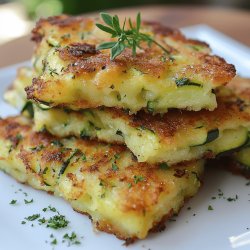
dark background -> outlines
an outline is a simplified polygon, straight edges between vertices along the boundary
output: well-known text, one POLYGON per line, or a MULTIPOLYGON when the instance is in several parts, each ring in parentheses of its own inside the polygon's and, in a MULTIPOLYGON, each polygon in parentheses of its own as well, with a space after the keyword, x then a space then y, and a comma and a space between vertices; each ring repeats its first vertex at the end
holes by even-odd
MULTIPOLYGON (((25 8, 27 14, 31 19, 35 19, 41 16, 46 16, 58 14, 62 13, 73 14, 78 14, 82 13, 89 12, 114 8, 126 7, 139 5, 160 4, 183 5, 200 5, 219 6, 223 6, 233 8, 250 9, 250 0, 16 0, 16 2, 21 2, 25 8)), ((10 1, 6 0, 0 0, 0 3, 15 2, 14 0, 10 1)))

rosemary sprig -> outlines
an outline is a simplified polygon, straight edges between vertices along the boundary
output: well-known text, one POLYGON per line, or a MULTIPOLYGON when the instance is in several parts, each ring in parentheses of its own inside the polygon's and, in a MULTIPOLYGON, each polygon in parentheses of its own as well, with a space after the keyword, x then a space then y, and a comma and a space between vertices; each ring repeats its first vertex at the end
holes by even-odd
POLYGON ((156 41, 149 35, 140 32, 141 24, 141 17, 140 13, 137 14, 136 23, 134 27, 130 18, 128 20, 130 29, 125 30, 126 17, 121 28, 119 19, 117 15, 112 16, 107 13, 99 13, 102 19, 106 25, 101 24, 97 22, 96 26, 103 31, 110 34, 112 38, 117 38, 117 41, 107 42, 100 44, 97 48, 97 50, 111 49, 110 57, 112 61, 125 50, 125 48, 132 48, 132 55, 135 56, 136 54, 136 49, 139 48, 141 49, 140 44, 142 41, 147 42, 149 48, 153 43, 160 47, 165 53, 169 55, 169 51, 156 41))

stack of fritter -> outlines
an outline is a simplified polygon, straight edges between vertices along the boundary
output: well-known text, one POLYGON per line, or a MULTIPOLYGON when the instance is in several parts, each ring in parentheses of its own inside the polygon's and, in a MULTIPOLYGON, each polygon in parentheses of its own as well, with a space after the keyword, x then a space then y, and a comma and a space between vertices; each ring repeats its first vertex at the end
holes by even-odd
POLYGON ((126 49, 112 61, 109 50, 97 50, 95 45, 113 40, 95 26, 96 19, 79 17, 59 16, 40 20, 33 31, 32 39, 36 42, 36 47, 32 60, 32 68, 21 68, 12 86, 5 94, 5 99, 11 104, 22 110, 22 116, 0 120, 0 167, 20 181, 27 183, 36 188, 54 193, 68 200, 75 210, 89 215, 98 229, 108 232, 128 241, 145 238, 149 231, 161 229, 165 220, 178 212, 186 200, 194 195, 199 189, 203 172, 204 159, 235 151, 247 144, 250 127, 250 107, 245 103, 241 93, 224 86, 235 76, 234 66, 226 63, 222 58, 211 55, 207 44, 186 38, 177 30, 168 28, 156 23, 143 23, 141 31, 150 35, 171 53, 167 54, 156 45, 142 44, 140 49, 134 57, 130 49, 126 49))

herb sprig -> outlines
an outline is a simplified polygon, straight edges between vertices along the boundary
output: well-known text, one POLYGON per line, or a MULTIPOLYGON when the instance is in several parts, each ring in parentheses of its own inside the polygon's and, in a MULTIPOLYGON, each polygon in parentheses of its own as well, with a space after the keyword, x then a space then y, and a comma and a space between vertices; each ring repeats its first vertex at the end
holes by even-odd
POLYGON ((146 42, 150 48, 153 43, 160 47, 165 53, 169 55, 169 51, 156 41, 149 35, 140 32, 141 24, 141 17, 140 13, 137 14, 136 25, 133 24, 130 18, 128 19, 129 25, 129 29, 125 30, 126 22, 126 17, 121 28, 120 21, 117 15, 112 16, 107 13, 99 13, 102 19, 106 25, 101 24, 96 22, 96 26, 103 31, 110 34, 112 38, 117 38, 117 41, 105 42, 100 44, 97 48, 97 50, 111 49, 110 57, 112 61, 125 50, 125 48, 132 48, 132 55, 136 57, 136 50, 137 48, 141 49, 140 42, 146 42))

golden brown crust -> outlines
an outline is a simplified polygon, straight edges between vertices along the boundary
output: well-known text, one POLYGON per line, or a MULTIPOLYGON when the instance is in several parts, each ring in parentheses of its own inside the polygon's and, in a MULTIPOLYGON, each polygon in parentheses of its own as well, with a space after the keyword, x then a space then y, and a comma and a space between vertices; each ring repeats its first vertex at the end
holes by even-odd
MULTIPOLYGON (((139 239, 135 237, 131 238, 126 238, 118 231, 111 225, 108 223, 104 221, 100 221, 102 222, 95 223, 95 226, 98 230, 103 231, 110 234, 115 234, 117 238, 125 241, 125 245, 127 246, 134 243, 134 242, 139 239)), ((153 227, 150 229, 150 233, 155 233, 164 231, 166 227, 166 221, 172 217, 173 217, 174 214, 173 210, 171 210, 163 216, 160 221, 154 223, 153 227)), ((77 212, 86 215, 92 222, 92 216, 87 213, 79 211, 75 209, 73 209, 77 212)))
POLYGON ((83 17, 73 17, 65 15, 61 15, 59 16, 53 16, 46 18, 42 18, 37 22, 35 27, 32 31, 32 35, 31 40, 36 42, 37 43, 41 42, 41 41, 45 34, 43 30, 43 27, 47 25, 56 26, 63 29, 69 27, 73 29, 77 27, 79 24, 80 23, 85 21, 87 19, 83 17))
MULTIPOLYGON (((112 62, 109 58, 110 56, 107 50, 95 53, 94 47, 98 44, 114 40, 106 36, 102 37, 95 34, 95 22, 102 22, 98 19, 85 18, 80 16, 75 17, 63 15, 61 16, 51 17, 47 19, 41 19, 33 30, 33 40, 38 41, 38 49, 42 39, 48 39, 49 36, 58 37, 61 42, 59 47, 61 60, 62 59, 68 63, 68 72, 80 73, 97 71, 103 67, 118 67, 120 71, 133 67, 145 73, 159 78, 169 67, 176 66, 174 62, 166 56, 166 62, 161 61, 164 53, 159 47, 153 44, 149 49, 147 43, 141 43, 141 50, 137 52, 137 56, 133 57, 130 49, 127 49, 112 62), (78 47, 83 47, 87 45, 93 47, 88 55, 84 53, 84 57, 75 56, 72 52, 77 50, 74 44, 78 44, 78 47), (87 38, 79 39, 77 37, 79 32, 87 32, 87 38), (60 38, 67 33, 72 36, 64 38, 60 38), (88 60, 81 60, 84 58, 88 58, 88 60)), ((208 55, 209 51, 209 46, 203 42, 186 38, 179 30, 170 28, 155 22, 142 22, 142 29, 144 33, 152 33, 153 37, 173 55, 180 55, 189 60, 190 64, 183 73, 197 74, 201 73, 216 85, 221 85, 231 80, 235 75, 235 70, 234 66, 225 62, 222 58, 208 55), (176 45, 170 45, 167 39, 173 40, 176 45), (200 46, 202 50, 191 49, 196 46, 200 46)))
POLYGON ((247 104, 250 104, 250 78, 244 78, 237 76, 232 81, 227 84, 228 89, 229 88, 240 98, 245 101, 249 103, 247 104))
POLYGON ((205 110, 195 112, 191 111, 186 111, 174 109, 175 110, 169 110, 167 114, 162 115, 158 114, 152 116, 143 111, 138 112, 136 115, 129 115, 124 111, 117 109, 110 109, 106 108, 105 110, 111 113, 113 118, 122 118, 129 123, 130 126, 136 128, 140 128, 140 127, 152 130, 163 140, 169 140, 176 135, 178 131, 182 131, 187 130, 196 126, 198 122, 204 126, 209 130, 217 128, 223 126, 223 124, 231 120, 235 120, 239 119, 243 122, 250 122, 250 114, 249 107, 245 107, 244 103, 238 101, 237 96, 233 95, 229 100, 228 96, 218 98, 218 107, 212 112, 205 110))
MULTIPOLYGON (((35 187, 41 189, 46 189, 49 185, 49 191, 54 192, 53 187, 57 185, 63 185, 56 190, 60 195, 71 202, 80 199, 84 199, 85 194, 93 197, 97 201, 106 197, 101 198, 97 193, 92 194, 92 189, 107 192, 107 196, 110 194, 114 195, 114 201, 109 198, 115 205, 119 213, 127 216, 144 218, 152 213, 157 217, 153 221, 152 229, 162 229, 162 222, 172 215, 172 208, 176 213, 182 205, 185 199, 193 195, 197 190, 200 184, 199 177, 202 171, 201 165, 189 164, 182 163, 166 170, 160 169, 158 164, 138 163, 127 149, 123 146, 109 145, 86 140, 81 140, 73 138, 64 139, 54 143, 58 138, 49 135, 45 132, 41 133, 32 132, 31 121, 23 117, 14 117, 0 120, 0 139, 2 143, 2 147, 7 153, 3 158, 6 164, 10 164, 9 168, 17 168, 22 174, 27 176, 26 182, 30 184, 36 182, 35 187), (168 201, 168 196, 173 203, 171 192, 175 195, 181 193, 181 202, 176 206, 166 203, 169 208, 158 216, 155 207, 160 206, 164 201, 168 201), (15 147, 9 153, 6 145, 13 142, 12 138, 20 138, 15 147), (182 185, 178 185, 179 181, 190 190, 189 184, 193 186, 190 191, 183 189, 182 185), (118 169, 113 169, 112 164, 117 164, 118 169), (179 187, 182 191, 174 193, 179 187), (67 187, 65 191, 63 186, 66 182, 67 187), (176 176, 177 172, 181 172, 181 175, 176 176), (87 188, 90 183, 92 185, 90 189, 87 188), (16 166, 13 160, 17 162, 16 166), (102 190, 98 190, 100 186, 102 190)), ((92 218, 98 229, 114 234, 118 237, 131 242, 137 238, 136 233, 131 234, 120 229, 117 224, 104 218, 92 218)), ((146 237, 147 231, 137 237, 146 237)))

